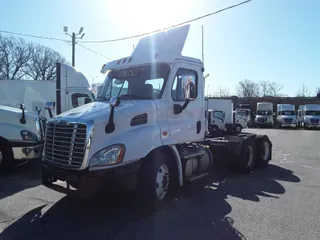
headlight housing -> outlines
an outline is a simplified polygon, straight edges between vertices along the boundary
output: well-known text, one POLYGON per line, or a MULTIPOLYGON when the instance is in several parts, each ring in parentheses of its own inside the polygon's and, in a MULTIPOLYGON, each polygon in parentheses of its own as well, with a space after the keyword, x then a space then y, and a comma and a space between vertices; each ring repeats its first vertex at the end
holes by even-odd
POLYGON ((113 165, 122 162, 124 156, 125 150, 125 149, 124 145, 120 144, 116 144, 103 149, 94 154, 90 161, 90 167, 101 166, 113 165))
POLYGON ((38 136, 34 133, 30 131, 26 130, 22 130, 20 133, 21 136, 24 141, 38 141, 38 136))

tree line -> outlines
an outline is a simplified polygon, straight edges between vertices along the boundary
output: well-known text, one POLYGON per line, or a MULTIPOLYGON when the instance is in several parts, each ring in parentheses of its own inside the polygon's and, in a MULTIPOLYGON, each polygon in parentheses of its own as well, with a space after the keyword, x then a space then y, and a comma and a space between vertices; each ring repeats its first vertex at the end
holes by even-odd
POLYGON ((49 80, 54 80, 56 76, 56 62, 66 62, 65 58, 58 52, 48 47, 30 42, 26 42, 24 39, 15 37, 2 35, 0 33, 0 80, 40 80, 44 81, 49 80))
MULTIPOLYGON (((284 88, 283 85, 277 83, 273 81, 254 81, 249 79, 245 79, 241 81, 240 80, 236 88, 238 97, 245 98, 249 99, 257 97, 269 97, 267 96, 276 97, 287 97, 287 95, 282 92, 284 88)), ((303 84, 301 88, 296 92, 296 97, 320 97, 320 87, 319 87, 313 91, 307 87, 303 84)), ((230 88, 226 87, 222 87, 221 84, 218 89, 214 93, 209 95, 216 97, 229 97, 231 96, 230 92, 230 88)))

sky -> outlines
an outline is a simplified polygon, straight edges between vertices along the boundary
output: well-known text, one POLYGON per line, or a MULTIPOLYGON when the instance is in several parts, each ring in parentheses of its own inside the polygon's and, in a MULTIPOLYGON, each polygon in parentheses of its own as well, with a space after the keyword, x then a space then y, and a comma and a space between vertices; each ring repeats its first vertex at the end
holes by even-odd
MULTIPOLYGON (((284 86, 282 93, 294 97, 303 84, 313 93, 320 84, 320 33, 319 29, 320 19, 320 0, 252 0, 251 2, 192 23, 186 43, 183 51, 183 55, 201 59, 201 24, 204 29, 204 59, 205 73, 209 73, 206 83, 206 93, 215 93, 220 87, 229 89, 231 94, 237 94, 236 88, 240 80, 249 79, 255 81, 267 80, 284 86)), ((69 32, 78 32, 83 25, 85 35, 83 40, 107 40, 139 34, 180 23, 243 1, 242 0, 105 0, 1 0, 2 11, 0 17, 0 30, 43 36, 59 38, 70 40, 70 37, 64 34, 63 27, 67 25, 69 32)), ((111 60, 91 52, 77 45, 75 65, 78 70, 83 72, 91 83, 103 81, 105 77, 100 71, 102 65, 111 60)), ((91 43, 80 43, 83 45, 113 60, 131 55, 133 45, 138 43, 139 37, 128 40, 101 44, 91 43)), ((59 52, 71 63, 71 45, 64 42, 23 37, 27 40, 50 47, 59 52)))

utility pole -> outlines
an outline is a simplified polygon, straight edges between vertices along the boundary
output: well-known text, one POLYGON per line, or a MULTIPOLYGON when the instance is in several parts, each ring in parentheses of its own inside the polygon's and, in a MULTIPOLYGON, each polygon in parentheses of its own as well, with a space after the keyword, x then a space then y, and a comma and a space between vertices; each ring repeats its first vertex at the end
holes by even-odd
POLYGON ((76 39, 82 39, 85 34, 85 33, 82 33, 83 32, 84 28, 82 26, 80 29, 78 33, 73 32, 71 36, 68 32, 68 27, 64 26, 63 31, 64 29, 65 34, 71 37, 72 39, 72 66, 75 67, 75 46, 77 42, 76 43, 76 39), (77 38, 77 36, 81 34, 82 32, 81 38, 77 38))

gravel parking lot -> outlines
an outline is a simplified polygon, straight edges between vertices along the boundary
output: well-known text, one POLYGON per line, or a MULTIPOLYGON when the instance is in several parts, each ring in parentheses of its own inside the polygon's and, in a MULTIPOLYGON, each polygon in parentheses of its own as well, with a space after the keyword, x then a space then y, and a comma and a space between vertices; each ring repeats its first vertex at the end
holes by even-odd
POLYGON ((267 170, 257 170, 249 175, 236 175, 219 170, 210 176, 182 189, 176 198, 170 200, 163 209, 157 212, 144 210, 140 207, 131 205, 130 199, 118 196, 106 199, 93 201, 76 201, 40 185, 40 172, 39 161, 16 168, 9 176, 0 175, 0 239, 133 239, 266 239, 270 240, 275 239, 320 239, 320 131, 305 130, 248 129, 247 131, 268 135, 273 143, 273 159, 267 170))

